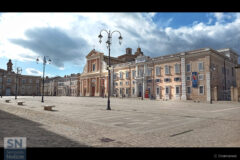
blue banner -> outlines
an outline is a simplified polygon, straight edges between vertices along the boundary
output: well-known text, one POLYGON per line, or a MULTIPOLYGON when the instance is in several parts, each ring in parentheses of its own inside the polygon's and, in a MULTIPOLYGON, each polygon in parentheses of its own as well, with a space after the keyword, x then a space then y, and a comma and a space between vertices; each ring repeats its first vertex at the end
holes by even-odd
POLYGON ((196 72, 192 72, 192 86, 193 88, 197 88, 198 86, 198 73, 196 72))

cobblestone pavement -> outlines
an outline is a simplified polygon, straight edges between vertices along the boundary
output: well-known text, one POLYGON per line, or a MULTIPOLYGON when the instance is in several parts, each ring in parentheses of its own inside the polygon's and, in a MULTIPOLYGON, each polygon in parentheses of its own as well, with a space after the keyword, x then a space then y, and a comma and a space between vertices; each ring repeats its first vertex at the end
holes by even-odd
POLYGON ((3 97, 0 101, 0 146, 3 146, 3 137, 18 136, 27 136, 27 147, 123 147, 240 147, 240 103, 228 102, 214 102, 213 104, 203 103, 171 101, 142 100, 130 98, 126 99, 111 98, 111 111, 107 110, 107 98, 91 97, 45 97, 44 104, 55 105, 54 111, 44 111, 41 101, 41 97, 20 97, 16 100, 12 97, 3 97), (23 101, 26 103, 22 106, 17 105, 16 101, 23 101), (11 99, 10 103, 5 102, 6 99, 11 99))

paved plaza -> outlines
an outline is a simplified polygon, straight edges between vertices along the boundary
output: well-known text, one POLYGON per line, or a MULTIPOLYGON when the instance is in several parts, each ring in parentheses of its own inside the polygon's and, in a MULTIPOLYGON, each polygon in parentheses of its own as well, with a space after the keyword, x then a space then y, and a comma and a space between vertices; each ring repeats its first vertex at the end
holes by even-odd
POLYGON ((185 102, 175 101, 142 100, 133 98, 127 99, 111 98, 111 110, 106 110, 107 106, 107 98, 93 97, 45 97, 44 104, 55 105, 54 111, 47 111, 43 110, 43 103, 41 103, 41 97, 20 97, 16 100, 12 97, 3 97, 0 101, 0 146, 3 146, 3 137, 9 137, 13 136, 20 137, 27 137, 27 146, 30 147, 240 147, 240 103, 228 102, 213 102, 213 104, 203 103, 197 103, 190 101, 185 102), (23 106, 17 105, 17 101, 25 101, 23 106), (5 102, 6 99, 11 99, 10 103, 5 102))

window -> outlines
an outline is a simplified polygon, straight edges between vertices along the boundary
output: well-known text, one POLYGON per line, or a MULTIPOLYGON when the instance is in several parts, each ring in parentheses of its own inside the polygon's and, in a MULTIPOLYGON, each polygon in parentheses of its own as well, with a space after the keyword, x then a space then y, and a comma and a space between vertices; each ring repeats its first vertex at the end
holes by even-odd
POLYGON ((227 69, 227 75, 229 75, 229 69, 227 69))
POLYGON ((11 83, 11 78, 7 78, 7 83, 11 83))
POLYGON ((180 73, 180 64, 175 64, 175 73, 180 73))
POLYGON ((32 79, 31 80, 30 78, 29 83, 32 83, 32 79))
POLYGON ((132 94, 135 94, 135 88, 132 88, 132 94))
POLYGON ((187 94, 190 94, 191 92, 191 87, 188 86, 187 89, 187 94))
POLYGON ((128 71, 124 72, 126 73, 126 78, 129 78, 129 72, 128 71))
POLYGON ((234 68, 232 66, 232 76, 234 76, 234 68))
POLYGON ((204 69, 204 67, 203 62, 199 62, 198 65, 198 67, 199 71, 203 71, 204 69))
POLYGON ((164 82, 170 82, 172 80, 170 78, 166 78, 165 77, 164 82))
POLYGON ((114 77, 112 78, 116 79, 117 77, 117 73, 114 73, 114 77))
POLYGON ((204 86, 199 86, 199 94, 204 94, 204 86))
POLYGON ((156 79, 156 82, 160 82, 160 79, 156 79))
POLYGON ((157 95, 161 94, 160 93, 160 88, 157 88, 157 95))
POLYGON ((147 80, 148 83, 151 83, 153 81, 151 80, 147 80))
POLYGON ((138 74, 141 78, 143 75, 143 69, 139 69, 138 72, 138 74))
POLYGON ((126 94, 129 94, 129 88, 126 88, 126 94))
POLYGON ((160 66, 156 67, 156 75, 159 76, 160 74, 160 67, 158 67, 160 66))
POLYGON ((134 69, 132 72, 132 77, 134 78, 136 75, 136 71, 134 69))
POLYGON ((122 86, 122 82, 120 82, 120 86, 122 86))
POLYGON ((224 67, 222 67, 222 72, 224 75, 224 67))
POLYGON ((170 87, 168 85, 165 89, 165 93, 168 94, 170 93, 170 87))
POLYGON ((232 84, 235 88, 236 87, 236 83, 233 79, 232 84))
POLYGON ((137 82, 133 81, 133 85, 134 84, 137 82))
POLYGON ((191 72, 191 64, 187 64, 186 66, 186 70, 187 72, 191 72))
POLYGON ((191 79, 190 75, 189 77, 188 75, 186 78, 187 81, 190 81, 191 79))
POLYGON ((0 82, 2 82, 2 78, 0 78, 0 82))
POLYGON ((116 81, 115 86, 118 86, 118 83, 116 81))
POLYGON ((165 74, 170 74, 170 70, 168 65, 165 65, 165 74))
POLYGON ((129 82, 127 81, 124 83, 127 85, 129 85, 129 82))
POLYGON ((22 83, 25 84, 26 83, 26 79, 22 79, 22 83))
POLYGON ((152 74, 152 69, 150 68, 148 68, 147 73, 148 76, 151 76, 152 74))
POLYGON ((203 74, 199 74, 198 77, 199 80, 204 80, 204 75, 203 74))
POLYGON ((95 64, 93 64, 92 69, 92 71, 95 71, 95 64))
POLYGON ((120 96, 122 93, 122 88, 120 88, 120 96))
POLYGON ((123 79, 123 74, 124 73, 120 72, 120 79, 123 79))
POLYGON ((179 95, 180 93, 180 86, 176 86, 175 91, 176 89, 176 94, 179 95))
POLYGON ((180 77, 176 77, 175 76, 174 81, 178 81, 177 82, 181 80, 181 78, 180 77))

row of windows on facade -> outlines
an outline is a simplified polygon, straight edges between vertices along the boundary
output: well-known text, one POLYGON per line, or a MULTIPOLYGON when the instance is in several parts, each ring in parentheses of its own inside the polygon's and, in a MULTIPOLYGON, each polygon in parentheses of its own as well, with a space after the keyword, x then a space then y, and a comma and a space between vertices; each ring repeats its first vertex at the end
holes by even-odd
MULTIPOLYGON (((130 94, 130 88, 120 88, 120 94, 124 94, 123 91, 124 91, 124 89, 126 94, 130 94)), ((180 94, 180 86, 175 86, 175 94, 178 95, 180 94)), ((200 86, 198 87, 199 93, 200 94, 204 94, 204 86, 200 86)), ((165 94, 169 95, 170 93, 170 87, 172 86, 166 86, 165 89, 165 94)), ((188 86, 186 87, 187 89, 187 94, 191 94, 192 90, 192 87, 188 86)), ((156 89, 156 94, 159 95, 160 93, 160 89, 158 86, 156 89)), ((135 94, 135 89, 133 86, 132 90, 132 94, 135 94)))
MULTIPOLYGON (((198 80, 204 80, 204 75, 203 74, 199 74, 198 76, 198 80)), ((180 77, 176 77, 175 76, 174 81, 177 82, 181 81, 181 78, 180 77)), ((171 82, 172 79, 170 78, 164 78, 164 82, 171 82)), ((162 82, 162 80, 160 79, 155 79, 155 82, 160 83, 158 82, 162 82)), ((191 76, 187 76, 186 79, 188 81, 192 80, 191 79, 191 76)), ((147 83, 151 83, 154 81, 150 80, 147 80, 147 83)), ((124 83, 127 85, 129 85, 129 82, 127 81, 124 83)), ((123 82, 120 82, 120 86, 123 85, 123 82)), ((116 81, 115 83, 116 87, 118 84, 116 81)), ((133 81, 132 83, 134 84, 137 82, 133 81)))
MULTIPOLYGON (((204 71, 204 64, 203 62, 199 62, 198 65, 198 71, 204 71)), ((165 65, 165 74, 168 75, 170 74, 170 67, 169 65, 165 65)), ((180 73, 180 64, 175 64, 175 73, 180 73)), ((155 72, 156 70, 156 75, 161 75, 161 68, 158 66, 157 65, 155 72)), ((186 72, 191 72, 191 64, 186 64, 186 72)), ((147 76, 151 76, 152 74, 152 68, 148 68, 147 71, 147 76)), ((143 76, 143 69, 139 69, 138 72, 138 76, 143 76)), ((132 77, 135 77, 136 76, 136 72, 134 69, 132 72, 132 77)), ((123 79, 123 72, 120 72, 119 74, 119 78, 122 79, 123 79)), ((129 71, 126 71, 125 74, 126 74, 126 78, 129 78, 129 71)), ((222 72, 224 75, 225 71, 224 67, 222 67, 222 68, 222 72)), ((234 69, 232 66, 232 76, 234 76, 234 69)), ((226 72, 228 76, 229 74, 229 69, 226 69, 226 72)), ((117 73, 114 74, 114 79, 116 79, 117 75, 117 73)))
MULTIPOLYGON (((170 73, 170 67, 169 65, 165 65, 165 74, 169 75, 170 73)), ((180 73, 180 64, 175 64, 175 73, 180 73)), ((155 72, 156 70, 156 75, 162 75, 160 74, 161 68, 158 66, 157 66, 155 72)), ((152 68, 148 68, 147 71, 147 76, 151 76, 152 74, 152 68)), ((143 69, 139 69, 138 72, 138 76, 143 76, 143 69)), ((199 63, 199 71, 203 71, 203 62, 201 63, 199 63)), ((132 77, 135 77, 136 76, 136 72, 134 69, 132 72, 132 77)), ((123 77, 123 72, 120 72, 119 75, 120 79, 124 78, 123 77)), ((126 71, 125 74, 126 74, 126 78, 129 78, 129 71, 126 71)), ((187 65, 187 72, 189 68, 190 71, 191 70, 191 66, 189 65, 187 65)), ((117 75, 115 72, 114 77, 115 80, 117 76, 117 75)))
POLYGON ((59 82, 58 81, 58 86, 72 85, 76 85, 77 83, 77 81, 73 81, 69 83, 59 82))
MULTIPOLYGON (((15 84, 16 80, 17 79, 13 78, 13 82, 11 78, 7 78, 7 83, 11 83, 14 82, 15 84)), ((22 79, 22 83, 24 84, 27 83, 27 80, 26 79, 22 79)), ((28 82, 30 82, 28 83, 33 83, 33 80, 31 79, 30 78, 28 82)), ((37 83, 39 83, 39 80, 34 81, 37 83)), ((2 78, 0 78, 0 82, 2 82, 2 78)))

